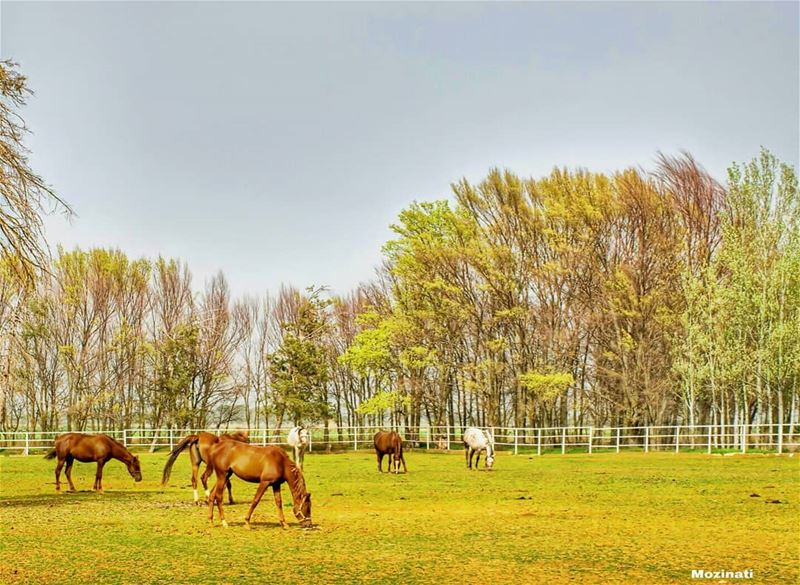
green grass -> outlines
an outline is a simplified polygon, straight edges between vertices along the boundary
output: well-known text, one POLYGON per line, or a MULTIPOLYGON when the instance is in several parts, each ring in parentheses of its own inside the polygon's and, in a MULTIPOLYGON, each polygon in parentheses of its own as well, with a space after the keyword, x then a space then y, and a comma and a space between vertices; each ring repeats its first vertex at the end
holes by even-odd
POLYGON ((288 487, 283 488, 289 530, 279 529, 273 499, 268 491, 254 515, 254 530, 247 532, 242 523, 256 486, 234 480, 235 505, 225 507, 230 529, 209 526, 206 507, 193 507, 188 457, 181 455, 166 489, 157 485, 166 454, 141 455, 144 481, 136 485, 118 461, 107 464, 103 494, 91 493, 95 465, 75 463, 73 474, 79 494, 55 494, 52 462, 38 457, 0 456, 0 583, 70 584, 149 583, 689 583, 691 569, 755 570, 754 583, 794 583, 798 581, 800 457, 753 455, 731 457, 668 453, 604 453, 541 457, 500 453, 492 473, 466 471, 462 454, 408 451, 408 475, 378 475, 372 453, 366 452, 306 456, 306 482, 314 497, 313 518, 319 530, 300 530, 291 511, 288 487))

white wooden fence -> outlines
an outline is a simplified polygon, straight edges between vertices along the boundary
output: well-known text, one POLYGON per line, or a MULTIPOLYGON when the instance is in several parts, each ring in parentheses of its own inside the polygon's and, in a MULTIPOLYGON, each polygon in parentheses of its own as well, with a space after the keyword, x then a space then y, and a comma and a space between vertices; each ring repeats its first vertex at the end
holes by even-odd
MULTIPOLYGON (((800 450, 800 424, 766 425, 751 425, 659 426, 637 427, 555 427, 535 428, 487 427, 499 450, 534 454, 615 451, 686 451, 701 452, 728 451, 791 452, 800 450)), ((232 426, 224 429, 156 429, 138 428, 90 432, 103 432, 115 438, 130 448, 139 450, 172 449, 185 435, 202 430, 214 433, 247 429, 253 444, 285 444, 288 429, 249 429, 232 426)), ((367 449, 372 447, 372 437, 379 427, 332 427, 310 426, 310 451, 333 451, 367 449)), ((461 428, 422 426, 395 429, 400 431, 409 446, 425 449, 461 449, 461 428)), ((30 454, 40 453, 51 448, 58 432, 0 432, 0 452, 30 454)))

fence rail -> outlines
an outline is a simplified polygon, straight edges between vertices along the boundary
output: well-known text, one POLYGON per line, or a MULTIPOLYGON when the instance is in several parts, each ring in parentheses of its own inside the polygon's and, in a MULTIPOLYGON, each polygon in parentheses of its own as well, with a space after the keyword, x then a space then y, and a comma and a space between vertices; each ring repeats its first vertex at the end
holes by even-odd
MULTIPOLYGON (((521 453, 553 453, 637 450, 645 452, 690 450, 710 453, 714 451, 764 451, 780 453, 800 451, 800 424, 781 424, 620 427, 539 427, 535 428, 491 427, 485 428, 494 439, 496 448, 521 453)), ((232 426, 224 429, 201 429, 137 428, 91 432, 104 432, 133 449, 171 449, 186 435, 201 431, 216 433, 248 430, 252 443, 286 445, 287 428, 245 428, 232 426)), ((357 427, 311 426, 309 451, 327 451, 354 450, 371 448, 374 433, 387 427, 361 426, 357 427)), ((446 450, 461 448, 462 428, 436 426, 402 427, 396 428, 410 445, 417 448, 446 450)), ((51 449, 58 432, 17 431, 0 433, 0 452, 19 452, 26 455, 51 449)))

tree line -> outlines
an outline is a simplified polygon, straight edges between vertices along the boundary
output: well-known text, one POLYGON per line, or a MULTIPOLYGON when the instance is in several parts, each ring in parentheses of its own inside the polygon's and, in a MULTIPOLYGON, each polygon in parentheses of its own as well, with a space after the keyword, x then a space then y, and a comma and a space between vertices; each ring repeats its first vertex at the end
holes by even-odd
POLYGON ((481 182, 457 181, 448 200, 415 203, 400 213, 373 279, 340 296, 321 288, 287 288, 256 298, 232 298, 223 273, 196 287, 188 265, 176 258, 132 258, 114 249, 58 250, 49 259, 39 246, 41 201, 61 202, 27 166, 22 140, 24 126, 13 122, 14 107, 24 103, 25 81, 6 63, 0 81, 3 102, 0 243, 0 430, 108 429, 137 427, 276 426, 286 423, 445 425, 519 426, 797 423, 800 361, 800 217, 795 169, 764 150, 751 161, 730 166, 725 181, 718 181, 688 154, 658 156, 653 170, 630 168, 611 173, 556 168, 546 177, 525 178, 506 170, 492 169, 481 182))

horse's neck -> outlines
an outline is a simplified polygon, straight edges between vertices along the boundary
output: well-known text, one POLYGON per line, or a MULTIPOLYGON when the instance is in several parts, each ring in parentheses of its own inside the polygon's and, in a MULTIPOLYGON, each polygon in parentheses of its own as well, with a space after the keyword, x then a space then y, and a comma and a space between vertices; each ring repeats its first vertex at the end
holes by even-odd
POLYGON ((132 456, 130 452, 124 447, 112 440, 111 443, 111 453, 112 457, 127 464, 132 460, 132 456))
POLYGON ((492 438, 487 431, 483 431, 483 436, 485 443, 485 448, 488 456, 493 455, 494 447, 492 438))
POLYGON ((288 474, 287 481, 294 503, 297 503, 306 493, 304 480, 299 469, 296 465, 290 464, 287 468, 288 474))

